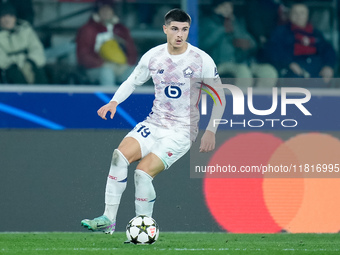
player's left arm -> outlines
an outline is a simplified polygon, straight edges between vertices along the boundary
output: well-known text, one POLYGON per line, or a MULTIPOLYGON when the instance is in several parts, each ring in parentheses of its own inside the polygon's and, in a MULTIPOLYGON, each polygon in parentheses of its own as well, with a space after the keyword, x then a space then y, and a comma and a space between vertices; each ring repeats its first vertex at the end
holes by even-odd
POLYGON ((215 134, 219 125, 215 123, 214 119, 221 119, 223 115, 226 103, 225 95, 222 86, 222 84, 215 65, 212 59, 210 58, 209 64, 203 67, 204 80, 205 84, 209 85, 212 89, 208 89, 212 92, 211 95, 213 95, 215 99, 216 104, 213 105, 213 106, 209 123, 201 139, 201 142, 199 150, 201 152, 207 152, 211 151, 215 149, 215 140, 216 142, 215 134), (211 91, 213 89, 214 91, 211 91))

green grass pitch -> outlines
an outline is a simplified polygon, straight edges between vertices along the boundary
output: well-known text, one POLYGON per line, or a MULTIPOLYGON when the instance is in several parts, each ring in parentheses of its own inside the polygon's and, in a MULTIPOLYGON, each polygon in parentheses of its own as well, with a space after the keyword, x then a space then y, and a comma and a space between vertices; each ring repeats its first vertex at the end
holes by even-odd
POLYGON ((307 254, 316 254, 320 255, 329 254, 340 254, 340 241, 339 234, 289 234, 285 233, 279 234, 239 234, 217 233, 161 232, 158 241, 152 245, 144 245, 122 244, 126 240, 125 233, 119 232, 112 235, 106 235, 102 233, 83 232, 75 233, 66 232, 30 233, 0 233, 0 254, 27 254, 38 255, 59 254, 71 255, 75 254, 118 255, 140 255, 149 254, 163 255, 167 254, 171 255, 176 254, 184 255, 189 254, 246 254, 270 255, 307 254))

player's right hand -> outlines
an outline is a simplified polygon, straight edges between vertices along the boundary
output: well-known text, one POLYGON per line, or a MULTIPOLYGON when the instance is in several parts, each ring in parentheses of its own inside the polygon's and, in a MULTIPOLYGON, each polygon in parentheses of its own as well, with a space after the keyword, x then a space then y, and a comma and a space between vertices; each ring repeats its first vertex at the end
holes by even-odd
POLYGON ((109 103, 101 107, 97 112, 97 113, 102 119, 107 120, 106 115, 110 110, 111 113, 110 117, 112 120, 114 116, 116 111, 116 106, 117 108, 118 103, 114 101, 110 101, 109 103))

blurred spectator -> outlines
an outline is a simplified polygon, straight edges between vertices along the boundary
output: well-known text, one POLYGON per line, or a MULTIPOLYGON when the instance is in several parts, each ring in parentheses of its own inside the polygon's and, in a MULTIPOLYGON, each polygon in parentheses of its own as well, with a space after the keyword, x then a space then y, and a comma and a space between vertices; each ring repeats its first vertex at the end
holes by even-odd
POLYGON ((115 15, 114 8, 111 1, 107 0, 102 0, 97 2, 96 11, 85 25, 79 29, 76 40, 77 46, 77 57, 79 65, 84 68, 91 83, 98 83, 105 86, 113 86, 125 80, 133 70, 133 66, 137 60, 137 52, 135 44, 128 29, 123 24, 119 23, 119 18, 115 15))
POLYGON ((0 0, 0 3, 10 3, 13 5, 16 10, 17 17, 18 19, 22 19, 29 22, 32 26, 33 25, 34 19, 34 13, 32 0, 0 0))
POLYGON ((284 6, 281 0, 252 0, 247 2, 245 6, 246 11, 246 15, 247 27, 249 31, 255 39, 259 47, 263 46, 272 32, 276 27, 277 25, 281 25, 287 22, 287 7, 284 6))
POLYGON ((153 27, 158 29, 159 28, 159 24, 163 24, 164 22, 164 17, 166 13, 170 10, 174 8, 180 8, 180 6, 178 6, 171 4, 164 3, 163 5, 158 5, 155 11, 152 16, 153 18, 153 27))
POLYGON ((213 12, 202 20, 200 30, 200 47, 212 57, 216 63, 220 76, 223 78, 229 75, 235 77, 235 85, 242 87, 248 87, 253 86, 254 81, 253 76, 260 78, 256 85, 260 87, 272 87, 276 84, 277 78, 277 73, 274 67, 268 64, 260 64, 256 62, 255 57, 257 47, 255 41, 247 31, 243 22, 235 17, 233 11, 233 4, 231 1, 223 0, 213 0, 213 12))
POLYGON ((44 72, 45 58, 43 46, 35 32, 27 21, 21 20, 16 18, 16 11, 13 5, 9 3, 5 3, 0 5, 0 66, 3 83, 10 83, 23 84, 30 83, 43 84, 47 83, 46 76, 44 72))
POLYGON ((325 40, 321 32, 315 29, 312 24, 308 22, 309 16, 309 8, 304 4, 292 4, 289 16, 289 22, 287 25, 279 26, 273 31, 266 48, 266 54, 270 61, 277 69, 282 77, 288 77, 295 78, 299 77, 312 78, 323 78, 326 83, 334 76, 334 69, 336 62, 336 53, 331 44, 325 40))

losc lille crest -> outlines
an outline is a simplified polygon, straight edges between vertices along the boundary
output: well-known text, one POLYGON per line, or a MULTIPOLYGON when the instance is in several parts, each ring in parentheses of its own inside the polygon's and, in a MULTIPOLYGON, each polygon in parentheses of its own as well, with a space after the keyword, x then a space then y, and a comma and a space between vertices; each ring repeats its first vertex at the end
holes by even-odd
POLYGON ((189 67, 187 67, 187 68, 183 70, 184 78, 192 78, 194 73, 194 71, 189 67))

